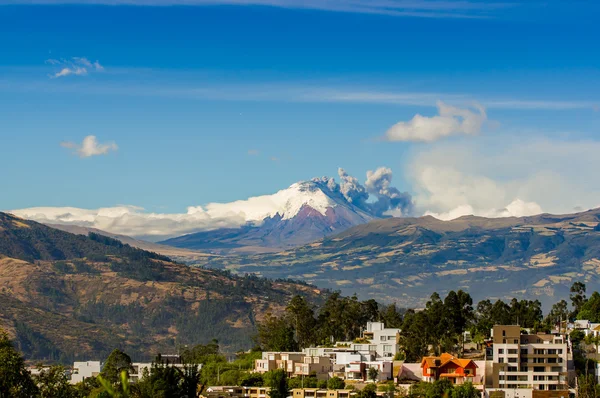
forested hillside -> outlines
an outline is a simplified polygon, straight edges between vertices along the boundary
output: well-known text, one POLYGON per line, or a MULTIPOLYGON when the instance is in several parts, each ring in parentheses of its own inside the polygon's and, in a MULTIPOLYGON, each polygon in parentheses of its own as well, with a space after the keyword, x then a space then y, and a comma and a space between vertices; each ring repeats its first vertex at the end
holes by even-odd
POLYGON ((270 281, 253 276, 237 277, 226 272, 189 267, 175 263, 165 256, 133 248, 114 239, 95 234, 87 236, 74 235, 0 212, 0 327, 8 330, 28 359, 68 360, 101 358, 117 346, 138 359, 150 359, 159 352, 174 352, 179 345, 205 343, 217 338, 224 348, 231 351, 252 346, 257 322, 268 313, 279 313, 291 297, 299 294, 319 303, 323 293, 312 286, 286 281, 270 281))

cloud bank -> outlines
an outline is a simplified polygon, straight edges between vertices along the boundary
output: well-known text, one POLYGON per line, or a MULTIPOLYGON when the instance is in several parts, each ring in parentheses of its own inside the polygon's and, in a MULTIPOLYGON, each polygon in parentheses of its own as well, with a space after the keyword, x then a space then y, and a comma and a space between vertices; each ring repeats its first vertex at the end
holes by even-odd
POLYGON ((600 166, 600 141, 567 141, 542 138, 524 138, 520 136, 483 138, 476 141, 456 143, 440 142, 425 150, 414 154, 407 171, 407 176, 412 185, 417 214, 426 214, 446 220, 468 215, 491 217, 525 216, 543 213, 568 213, 600 207, 600 176, 596 171, 600 166))
POLYGON ((390 141, 413 141, 432 142, 453 135, 475 135, 479 134, 487 117, 484 107, 478 104, 473 105, 474 110, 459 108, 445 104, 444 102, 438 101, 437 104, 439 115, 431 117, 427 117, 417 114, 409 122, 400 122, 391 127, 385 134, 385 138, 390 141))
POLYGON ((98 142, 96 136, 92 135, 87 135, 83 140, 81 144, 74 143, 69 141, 60 143, 62 147, 67 148, 73 150, 74 153, 81 158, 86 158, 101 155, 105 155, 112 151, 116 151, 118 148, 117 144, 113 142, 110 142, 102 144, 98 142))
POLYGON ((279 214, 285 219, 293 217, 305 203, 320 211, 325 211, 326 207, 344 204, 354 206, 371 217, 381 217, 387 214, 404 215, 412 211, 412 203, 410 195, 391 187, 392 172, 388 167, 367 172, 367 181, 366 186, 340 168, 338 172, 341 180, 339 184, 331 177, 316 178, 304 183, 321 189, 303 189, 301 182, 271 195, 265 195, 228 203, 211 203, 201 206, 190 206, 185 213, 150 213, 139 207, 133 206, 120 206, 96 209, 84 209, 72 207, 39 207, 9 211, 15 215, 45 223, 70 224, 100 229, 109 232, 143 238, 154 241, 183 234, 215 229, 239 227, 248 224, 260 225, 264 219, 279 214))

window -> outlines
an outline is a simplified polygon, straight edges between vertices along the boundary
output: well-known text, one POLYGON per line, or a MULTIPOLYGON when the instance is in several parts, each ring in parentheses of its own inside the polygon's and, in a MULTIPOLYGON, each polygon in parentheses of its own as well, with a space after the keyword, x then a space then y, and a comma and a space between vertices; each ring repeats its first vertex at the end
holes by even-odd
POLYGON ((519 344, 519 340, 517 339, 515 339, 514 342, 514 344, 519 344))
POLYGON ((392 350, 392 346, 390 345, 384 345, 383 347, 383 351, 386 352, 391 352, 392 350))
POLYGON ((517 349, 508 349, 508 354, 517 354, 518 350, 517 352, 517 349))
POLYGON ((498 352, 499 354, 503 354, 504 353, 504 349, 499 349, 498 352))
POLYGON ((544 372, 545 370, 545 368, 543 367, 536 367, 538 366, 534 367, 534 372, 544 372))
POLYGON ((526 366, 522 366, 521 369, 521 371, 526 372, 528 372, 528 367, 526 366))
POLYGON ((557 352, 559 355, 562 355, 563 351, 562 349, 558 349, 557 352))
POLYGON ((505 337, 506 336, 506 332, 504 329, 502 332, 502 336, 505 337))
POLYGON ((370 345, 369 347, 369 351, 377 351, 377 346, 375 345, 370 345))
POLYGON ((508 357, 508 362, 511 363, 516 363, 518 359, 519 358, 513 357, 509 358, 508 357))
POLYGON ((528 352, 527 348, 522 348, 521 350, 521 354, 523 355, 527 355, 528 353, 528 352))
POLYGON ((504 363, 504 358, 499 358, 498 361, 498 363, 504 363))
POLYGON ((380 341, 386 341, 387 340, 386 336, 380 336, 380 341))
POLYGON ((517 372, 518 370, 519 369, 515 366, 508 366, 508 367, 507 371, 510 372, 517 372))

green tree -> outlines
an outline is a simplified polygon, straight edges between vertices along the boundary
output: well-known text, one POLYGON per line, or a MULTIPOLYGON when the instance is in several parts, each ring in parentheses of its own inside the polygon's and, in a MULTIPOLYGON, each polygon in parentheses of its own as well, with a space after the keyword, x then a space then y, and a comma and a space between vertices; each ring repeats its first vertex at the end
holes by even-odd
POLYGON ((596 398, 600 397, 600 388, 597 383, 594 374, 590 374, 586 375, 579 376, 578 381, 578 387, 577 396, 580 398, 596 398))
POLYGON ((127 398, 131 397, 130 390, 128 370, 122 370, 119 375, 118 382, 113 383, 100 375, 97 378, 103 389, 105 394, 112 398, 127 398))
POLYGON ((345 388, 345 382, 341 378, 334 376, 327 381, 327 388, 330 389, 334 390, 343 389, 345 388))
POLYGON ((368 377, 374 382, 376 382, 379 375, 379 371, 378 369, 374 367, 370 367, 368 371, 368 377))
POLYGON ((437 398, 448 397, 452 394, 454 387, 451 381, 447 379, 440 379, 432 383, 429 389, 426 394, 426 398, 437 398))
POLYGON ((473 385, 470 381, 463 384, 455 386, 452 392, 452 398, 479 398, 481 395, 477 389, 473 385))
POLYGON ((53 366, 48 369, 41 370, 40 374, 34 378, 35 381, 39 389, 40 398, 74 398, 79 396, 78 392, 74 386, 70 384, 69 378, 63 366, 57 366, 53 366))
POLYGON ((240 379, 240 385, 242 386, 253 387, 259 387, 264 385, 264 381, 263 376, 261 373, 245 373, 240 379))
POLYGON ((287 376, 284 370, 280 369, 268 372, 264 375, 265 386, 270 387, 269 396, 271 398, 287 398, 289 393, 287 382, 287 376))
POLYGON ((358 398, 376 398, 377 396, 377 388, 376 384, 367 384, 363 389, 358 392, 357 397, 358 398))
POLYGON ((586 285, 581 282, 575 282, 570 289, 570 299, 572 304, 573 310, 571 313, 571 319, 575 319, 579 313, 584 303, 587 301, 585 293, 586 293, 586 285))
POLYGON ((316 342, 316 337, 315 333, 316 327, 316 322, 313 309, 302 296, 294 296, 286 308, 289 321, 295 330, 296 341, 300 349, 301 348, 305 348, 316 342))
POLYGON ((294 337, 294 330, 293 328, 286 319, 275 317, 270 314, 267 314, 263 322, 259 323, 257 339, 262 348, 267 351, 298 351, 298 345, 294 337))
POLYGON ((409 362, 416 362, 420 361, 422 357, 428 354, 428 348, 430 339, 430 335, 427 331, 429 326, 429 319, 425 311, 416 312, 413 310, 408 310, 404 317, 402 328, 402 333, 400 337, 400 343, 405 356, 405 360, 409 362))
POLYGON ((562 300, 553 305, 551 309, 546 318, 546 324, 551 327, 558 325, 561 330, 562 328, 562 322, 567 322, 569 319, 569 315, 568 304, 566 300, 562 300))
POLYGON ((380 311, 380 318, 384 323, 386 327, 391 328, 402 328, 403 319, 402 312, 399 311, 394 303, 389 305, 382 307, 380 311))
POLYGON ((7 334, 4 330, 0 329, 0 398, 28 398, 37 395, 38 390, 25 366, 23 358, 14 348, 7 334))
POLYGON ((114 349, 108 357, 104 364, 100 375, 101 375, 104 380, 114 384, 121 380, 120 375, 124 370, 128 376, 133 370, 131 358, 127 354, 122 351, 118 349, 114 349))
POLYGON ((583 303, 579 309, 578 313, 576 315, 576 319, 583 319, 588 320, 594 323, 598 323, 600 320, 600 293, 597 292, 593 292, 590 298, 583 303))

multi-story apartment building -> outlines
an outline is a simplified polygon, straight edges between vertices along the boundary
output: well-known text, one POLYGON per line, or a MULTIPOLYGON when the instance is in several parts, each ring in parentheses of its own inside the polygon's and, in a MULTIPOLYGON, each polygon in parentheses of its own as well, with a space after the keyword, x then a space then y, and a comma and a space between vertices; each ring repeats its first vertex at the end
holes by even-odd
POLYGON ((327 356, 308 356, 303 353, 297 352, 264 352, 261 359, 255 361, 255 371, 259 373, 265 373, 273 370, 280 369, 284 370, 289 377, 315 374, 318 379, 327 379, 329 375, 333 370, 333 361, 327 356))
POLYGON ((363 338, 369 342, 367 343, 352 343, 350 348, 363 354, 374 354, 376 359, 385 358, 392 358, 400 351, 399 339, 400 333, 400 329, 394 328, 386 328, 383 322, 368 322, 365 330, 363 333, 363 338))
POLYGON ((540 391, 568 391, 567 379, 568 369, 567 365, 569 354, 568 346, 564 336, 549 334, 521 334, 521 328, 517 326, 496 325, 492 328, 493 354, 491 374, 486 378, 486 385, 488 389, 502 389, 506 390, 529 389, 540 391))
POLYGON ((268 394, 271 388, 267 387, 251 387, 229 386, 214 386, 207 388, 203 396, 206 398, 268 398, 268 394))
POLYGON ((333 365, 331 360, 329 357, 321 356, 305 356, 302 362, 296 362, 294 365, 294 376, 308 376, 312 374, 316 375, 317 379, 328 379, 329 373, 333 371, 333 365))
POLYGON ((307 388, 303 389, 293 389, 291 392, 291 397, 294 398, 350 398, 358 394, 353 390, 332 390, 322 389, 307 388))
POLYGON ((305 353, 293 352, 263 352, 261 359, 255 361, 255 371, 259 373, 265 373, 273 370, 280 369, 284 370, 291 377, 295 371, 295 364, 304 362, 305 353))

